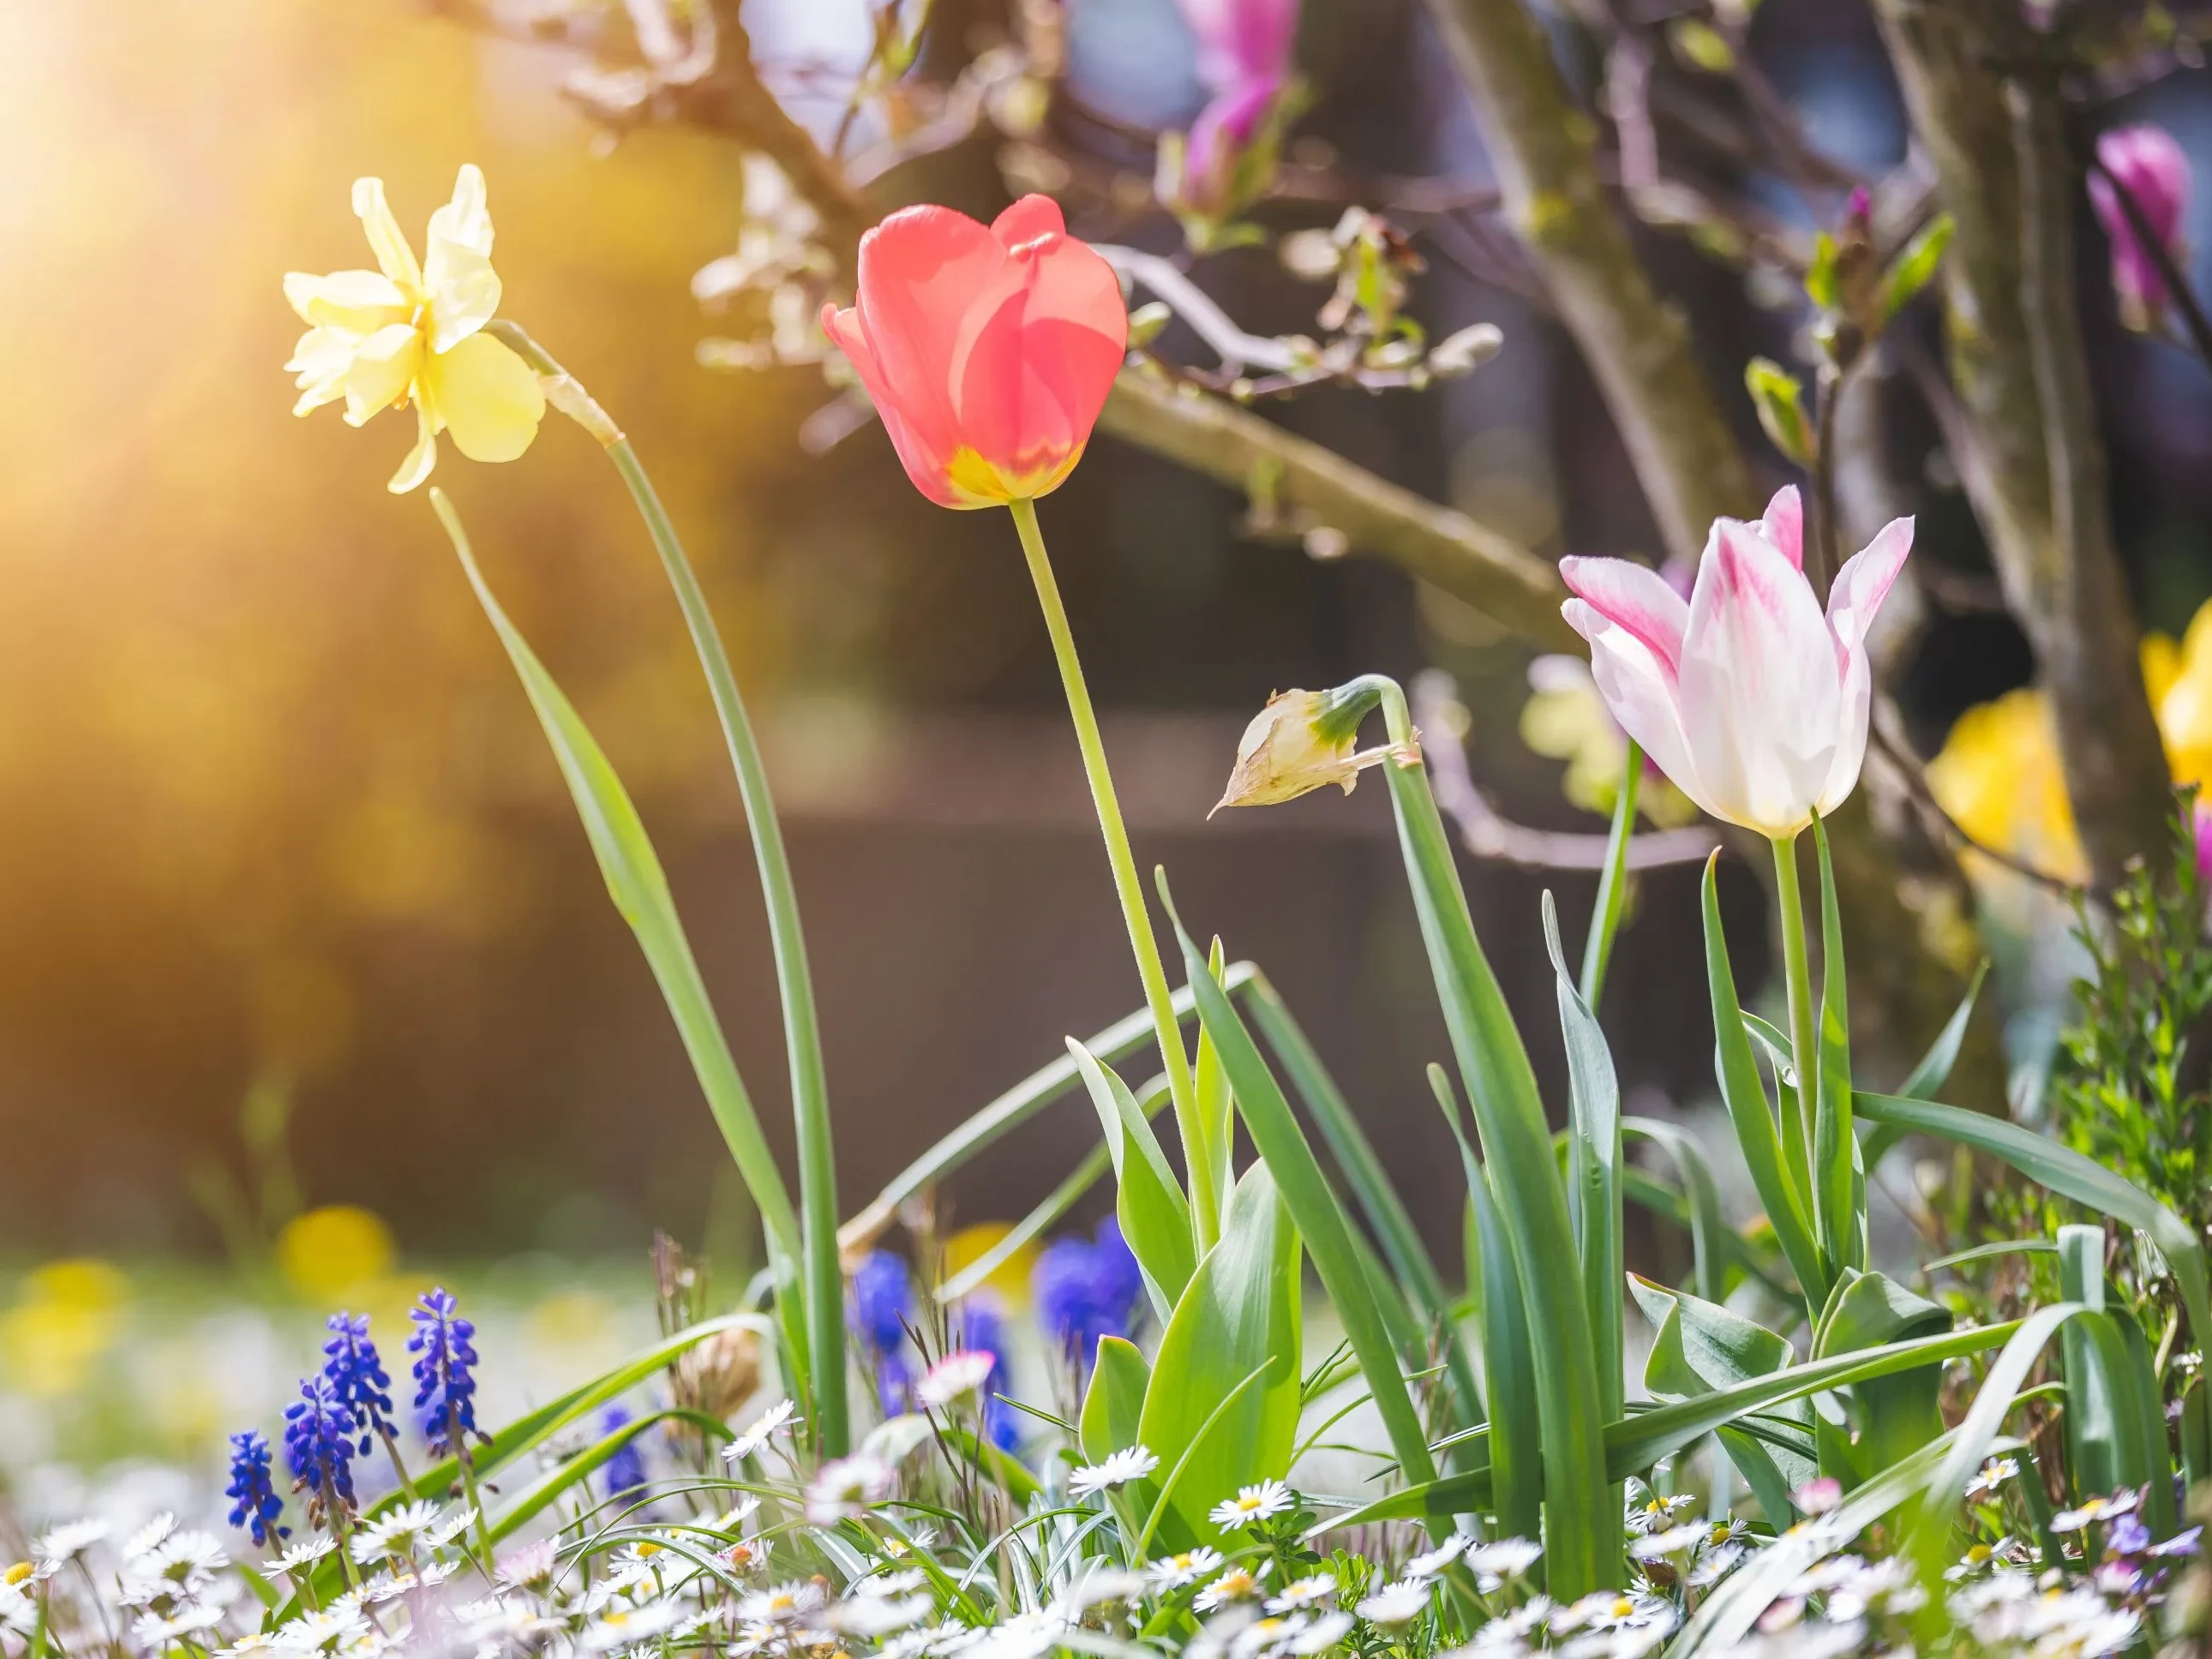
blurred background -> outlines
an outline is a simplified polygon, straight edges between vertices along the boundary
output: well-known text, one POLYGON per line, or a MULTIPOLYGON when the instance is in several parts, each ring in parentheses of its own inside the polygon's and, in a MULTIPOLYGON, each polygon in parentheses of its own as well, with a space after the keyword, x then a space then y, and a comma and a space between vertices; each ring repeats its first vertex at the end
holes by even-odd
MULTIPOLYGON (((546 1344, 616 1342, 656 1224, 744 1262, 747 1218, 656 988, 602 886, 536 724, 422 498, 386 494, 412 422, 292 418, 282 273, 362 263, 350 181, 380 174, 411 237, 471 160, 489 177, 506 311, 550 345, 630 431, 684 531, 766 732, 817 969, 848 1211, 960 1117, 1139 1000, 1042 628, 1004 514, 944 513, 915 494, 872 424, 817 453, 817 369, 728 370, 691 279, 736 245, 746 206, 743 158, 710 137, 647 128, 612 143, 558 95, 574 52, 471 32, 408 0, 133 0, 131 6, 0 9, 0 300, 9 368, 0 413, 0 1382, 49 1401, 84 1388, 129 1319, 152 1329, 198 1266, 308 1301, 403 1299, 434 1267, 504 1286, 546 1344)), ((1245 534, 1243 496, 1104 441, 1042 511, 1144 862, 1165 862, 1187 917, 1266 967, 1339 1073, 1408 1200, 1440 1246, 1455 1236, 1458 1172, 1417 1065, 1444 1047, 1380 789, 1208 820, 1244 722, 1273 690, 1443 665, 1460 680, 1475 774, 1520 823, 1596 830, 1519 734, 1528 656, 1482 617, 1396 572, 1245 534)), ((518 465, 441 466, 494 583, 606 745, 659 842, 737 1054, 781 1153, 790 1139, 774 979, 744 827, 695 661, 629 502, 582 434, 556 420, 518 465)), ((1434 334, 1487 319, 1506 344, 1474 379, 1419 396, 1326 392, 1279 412, 1300 431, 1552 552, 1660 552, 1589 377, 1534 304, 1445 216, 1425 228, 1413 309, 1434 334)), ((2084 305, 2112 454, 2115 503, 2143 623, 2178 632, 2212 588, 2212 385, 2184 354, 2122 333, 2101 288, 2084 305)), ((1412 0, 1310 0, 1298 56, 1316 95, 1297 143, 1358 173, 1488 182, 1462 89, 1412 0)), ((1959 712, 2030 678, 1963 498, 1906 396, 1892 431, 1936 612, 1903 680, 1913 738, 1932 753, 1959 712)), ((1765 0, 1751 43, 1821 149, 1872 173, 1903 159, 1898 93, 1861 5, 1765 0)), ((1679 970, 1694 875, 1651 876, 1615 965, 1606 1017, 1631 1096, 1694 1106, 1711 1079, 1704 987, 1679 970)), ((1175 0, 1066 0, 1067 77, 1096 127, 1060 137, 1125 166, 1130 131, 1186 126, 1204 98, 1175 0)), ((746 0, 757 59, 800 119, 834 125, 872 35, 865 0, 746 0)), ((1556 1090, 1537 894, 1548 885, 1578 934, 1591 883, 1468 860, 1474 916, 1556 1090)), ((1742 359, 1787 352, 1794 313, 1679 241, 1652 243, 1747 434, 1742 359)), ((1073 1099, 969 1168, 943 1200, 954 1225, 1021 1214, 1091 1143, 1089 1106, 1073 1099)), ((1257 247, 1209 261, 1206 285, 1258 331, 1307 329, 1320 299, 1257 247)), ((1006 197, 988 142, 909 168, 901 190, 989 214, 1006 197)), ((2212 161, 2212 98, 2186 72, 2123 105, 2212 161)), ((926 48, 958 54, 990 35, 993 6, 939 4, 926 48)), ((1271 228, 1331 223, 1334 206, 1267 210, 1271 228)), ((2082 207, 2083 282, 2103 283, 2100 242, 2082 207)), ((1105 228, 1164 252, 1171 222, 1105 228)), ((2202 194, 2188 239, 2212 249, 2202 194)))

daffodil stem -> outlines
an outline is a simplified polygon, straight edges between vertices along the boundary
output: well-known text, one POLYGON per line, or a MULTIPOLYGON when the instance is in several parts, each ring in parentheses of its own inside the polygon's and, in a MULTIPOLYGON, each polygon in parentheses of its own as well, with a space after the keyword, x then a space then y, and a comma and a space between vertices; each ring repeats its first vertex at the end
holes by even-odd
POLYGON ((667 513, 626 437, 617 434, 605 448, 637 506, 683 612, 723 729, 752 836, 781 995, 799 1168, 805 1321, 812 1382, 811 1423, 822 1457, 842 1456, 849 1449, 842 1275, 837 1246, 838 1211, 834 1151, 820 1030, 795 890, 763 757, 713 614, 667 513))
MULTIPOLYGON (((1790 1028, 1798 1103, 1798 1133, 1804 1168, 1810 1171, 1817 1100, 1818 1056, 1806 928, 1796 852, 1796 836, 1773 838, 1777 900, 1779 914, 1790 1014, 1790 1028)), ((1820 1171, 1811 1171, 1814 1182, 1820 1179, 1820 1171)))
MULTIPOLYGON (((1194 1172, 1214 1167, 1207 1130, 1197 1105, 1191 1067, 1103 747, 1103 739, 1032 501, 1020 499, 1009 504, 1042 611, 1074 726, 1128 936, 1155 1028, 1188 1167, 1194 1172)), ((1208 1249, 1219 1235, 1218 1196, 1204 1179, 1193 1179, 1190 1197, 1200 1249, 1208 1249)))

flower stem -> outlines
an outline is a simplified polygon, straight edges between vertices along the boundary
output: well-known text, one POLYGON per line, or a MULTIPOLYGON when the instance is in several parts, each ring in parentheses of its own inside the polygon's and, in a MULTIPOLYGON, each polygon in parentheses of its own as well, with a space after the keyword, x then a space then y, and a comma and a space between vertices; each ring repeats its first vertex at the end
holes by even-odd
POLYGON ((822 1456, 843 1456, 850 1447, 845 1382, 843 1285, 837 1246, 838 1214, 834 1149, 819 1024, 795 890, 763 758, 711 610, 663 506, 626 437, 617 436, 605 449, 633 495, 684 614, 721 724, 753 838, 782 1000, 799 1168, 803 1261, 809 1355, 815 1386, 811 1419, 822 1456))
POLYGON ((682 611, 721 725, 754 842, 783 1008, 800 1180, 805 1363, 814 1382, 807 1419, 822 1457, 842 1456, 849 1449, 842 1276, 836 1242, 838 1218, 835 1158, 818 1018, 793 883, 760 749, 710 608, 665 509, 624 434, 576 380, 516 323, 496 318, 485 330, 519 353, 537 374, 549 401, 602 445, 633 497, 682 611))
POLYGON ((1790 1029, 1798 1102, 1798 1152, 1802 1169, 1810 1173, 1817 1100, 1818 1057, 1806 929, 1796 853, 1796 835, 1772 840, 1790 1015, 1790 1029))
MULTIPOLYGON (((1198 1109, 1190 1066, 1093 708, 1058 587, 1051 568, 1032 501, 1018 500, 1009 503, 1050 636, 1132 948, 1156 1030, 1188 1168, 1195 1172, 1213 1168, 1207 1129, 1198 1109)), ((1219 1237, 1218 1195, 1203 1178, 1192 1180, 1190 1194, 1201 1254, 1219 1237)))
POLYGON ((1636 825, 1639 789, 1644 767, 1644 754, 1632 739, 1626 744, 1622 777, 1617 794, 1606 859, 1586 944, 1578 990, 1594 1016, 1598 1011, 1613 945, 1627 895, 1626 848, 1636 825))

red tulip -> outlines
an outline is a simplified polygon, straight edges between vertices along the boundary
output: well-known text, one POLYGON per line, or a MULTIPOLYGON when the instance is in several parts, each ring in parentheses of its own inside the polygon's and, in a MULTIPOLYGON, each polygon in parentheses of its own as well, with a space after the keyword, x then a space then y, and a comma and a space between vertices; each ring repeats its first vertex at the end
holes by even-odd
POLYGON ((1066 233, 1060 208, 1048 198, 1030 194, 1009 207, 989 226, 936 204, 901 209, 866 234, 860 245, 856 305, 845 310, 825 305, 821 321, 827 336, 847 354, 872 399, 909 477, 927 497, 946 507, 972 508, 1036 498, 1057 488, 1078 462, 1126 352, 1127 318, 1117 276, 1103 258, 1066 233))

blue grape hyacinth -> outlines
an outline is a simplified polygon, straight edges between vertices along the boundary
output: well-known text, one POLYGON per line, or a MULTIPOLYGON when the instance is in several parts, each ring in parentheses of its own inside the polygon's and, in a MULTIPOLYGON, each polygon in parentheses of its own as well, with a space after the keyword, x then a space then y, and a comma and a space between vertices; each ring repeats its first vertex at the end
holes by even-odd
POLYGON ((392 1419, 393 1402, 389 1393, 390 1380, 368 1333, 369 1317, 341 1312, 331 1316, 326 1327, 332 1334, 322 1349, 326 1359, 323 1371, 337 1396, 353 1413, 362 1431, 356 1449, 362 1456, 370 1453, 373 1437, 395 1437, 398 1431, 392 1419))
POLYGON ((266 1547, 272 1536, 280 1540, 289 1535, 289 1528, 279 1523, 284 1503, 275 1489, 272 1474, 272 1449, 266 1437, 258 1431, 250 1430, 231 1435, 230 1480, 224 1495, 234 1501, 228 1518, 231 1526, 247 1530, 256 1546, 266 1547))
POLYGON ((473 1402, 477 1384, 472 1370, 479 1358, 471 1343, 475 1328, 472 1322, 459 1316, 457 1300, 441 1286, 424 1294, 410 1315, 416 1328, 406 1346, 416 1357, 410 1370, 417 1388, 412 1401, 433 1455, 463 1455, 467 1435, 477 1429, 473 1402))
POLYGON ((1142 1277, 1115 1222, 1110 1216, 1098 1228, 1095 1241, 1075 1237, 1059 1238, 1042 1253, 1032 1273, 1032 1287, 1039 1321, 1052 1341, 1086 1371, 1092 1362, 1098 1341, 1105 1336, 1127 1337, 1137 1316, 1143 1291, 1142 1277))
POLYGON ((854 1273, 848 1319, 852 1328, 872 1361, 880 1409, 887 1418, 906 1410, 915 1373, 906 1357, 908 1325, 915 1319, 915 1291, 906 1261, 892 1252, 877 1249, 865 1256, 854 1273))
POLYGON ((360 1431, 357 1419, 335 1391, 328 1379, 319 1374, 301 1381, 300 1399, 286 1407, 284 1440, 287 1459, 295 1478, 295 1489, 307 1492, 309 1523, 319 1525, 335 1518, 327 1514, 331 1504, 349 1509, 355 1495, 351 1468, 354 1438, 360 1431))
MULTIPOLYGON (((647 1476, 639 1437, 634 1435, 610 1456, 602 1469, 607 1497, 617 1503, 642 1494, 647 1485, 647 1476)), ((611 1434, 623 1429, 634 1420, 631 1412, 618 1405, 607 1407, 601 1419, 601 1434, 611 1434)))
POLYGON ((1011 1393, 1011 1381, 1005 1359, 1007 1346, 1005 1320, 996 1304, 980 1293, 961 1302, 951 1324, 951 1347, 990 1353, 994 1362, 983 1386, 982 1418, 988 1437, 1002 1450, 1013 1450, 1020 1437, 1016 1412, 999 1396, 1011 1393))

